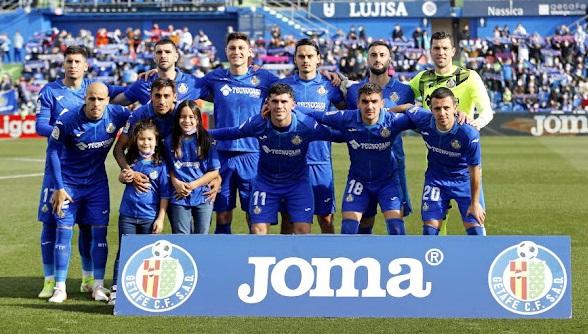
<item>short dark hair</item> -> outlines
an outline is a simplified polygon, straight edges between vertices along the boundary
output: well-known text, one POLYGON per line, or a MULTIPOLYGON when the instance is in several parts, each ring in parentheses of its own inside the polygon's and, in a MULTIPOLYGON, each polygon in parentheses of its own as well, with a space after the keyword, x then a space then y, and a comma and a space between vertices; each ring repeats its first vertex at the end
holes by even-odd
POLYGON ((443 99, 447 97, 451 97, 454 103, 457 104, 458 100, 452 90, 448 88, 444 87, 439 87, 433 91, 429 97, 429 101, 428 102, 429 106, 431 105, 432 99, 443 99))
POLYGON ((369 53, 369 51, 372 47, 379 46, 383 46, 387 48, 390 53, 391 53, 390 47, 389 44, 384 41, 380 40, 376 40, 369 44, 367 49, 369 53))
POLYGON ((291 96, 293 100, 294 98, 294 93, 292 87, 287 84, 281 83, 276 83, 271 86, 268 92, 268 97, 272 95, 276 95, 287 94, 291 96))
POLYGON ((368 95, 376 93, 377 94, 382 95, 382 89, 378 84, 370 83, 368 82, 360 88, 359 87, 358 94, 358 99, 362 95, 368 95))
POLYGON ((430 39, 430 43, 432 44, 434 39, 435 40, 438 40, 449 39, 451 43, 452 46, 454 46, 453 43, 453 37, 450 33, 443 31, 440 31, 433 33, 430 39))
POLYGON ((177 46, 172 40, 168 38, 166 38, 159 40, 154 46, 154 51, 158 46, 163 45, 172 45, 177 53, 179 54, 179 51, 177 46))
POLYGON ((226 40, 226 44, 233 40, 242 40, 248 43, 248 45, 250 41, 248 36, 246 33, 240 32, 233 32, 228 34, 226 40))
POLYGON ((68 47, 67 47, 65 51, 64 52, 64 58, 68 56, 69 55, 78 54, 82 55, 85 59, 88 59, 88 51, 86 48, 86 47, 78 45, 73 45, 68 47))
POLYGON ((151 92, 156 91, 154 90, 159 90, 165 87, 171 87, 174 94, 175 93, 176 93, 175 81, 170 79, 162 78, 158 78, 152 83, 151 88, 151 92))
POLYGON ((298 47, 303 46, 312 46, 315 50, 318 56, 319 55, 320 56, 321 55, 320 50, 317 44, 312 40, 308 38, 304 38, 299 40, 298 40, 296 44, 295 45, 295 49, 294 56, 296 56, 298 47))

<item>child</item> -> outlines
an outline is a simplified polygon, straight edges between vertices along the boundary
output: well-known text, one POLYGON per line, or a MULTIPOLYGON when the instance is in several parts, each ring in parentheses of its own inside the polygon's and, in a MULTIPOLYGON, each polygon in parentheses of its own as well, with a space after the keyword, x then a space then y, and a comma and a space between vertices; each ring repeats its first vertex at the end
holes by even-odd
POLYGON ((167 169, 161 158, 158 131, 152 120, 145 120, 137 123, 133 131, 126 159, 131 168, 122 170, 119 176, 119 181, 126 184, 120 205, 119 226, 119 248, 114 267, 113 284, 109 304, 114 305, 116 298, 116 288, 118 276, 121 238, 123 234, 157 234, 162 232, 171 189, 169 185, 167 169), (150 178, 150 186, 147 192, 138 192, 132 183, 134 173, 142 173, 150 178))
POLYGON ((170 204, 169 217, 173 234, 208 234, 212 213, 212 203, 207 201, 203 193, 207 190, 205 186, 219 175, 220 163, 213 141, 202 124, 201 111, 193 100, 185 100, 178 105, 172 135, 165 140, 165 155, 171 179, 175 192, 170 204), (192 229, 192 220, 195 225, 192 229))

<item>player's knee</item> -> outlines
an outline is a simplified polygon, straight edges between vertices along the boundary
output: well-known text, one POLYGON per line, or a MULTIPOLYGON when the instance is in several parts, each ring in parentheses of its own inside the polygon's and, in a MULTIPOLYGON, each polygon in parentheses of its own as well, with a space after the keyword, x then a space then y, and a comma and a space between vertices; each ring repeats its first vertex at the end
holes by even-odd
POLYGON ((483 226, 475 224, 464 224, 465 228, 466 226, 466 231, 467 235, 479 235, 484 236, 485 234, 485 229, 483 226))
POLYGON ((375 222, 375 216, 370 216, 372 217, 363 216, 360 222, 360 228, 371 228, 374 226, 375 222))
POLYGON ((267 234, 268 232, 268 224, 259 223, 257 224, 252 224, 250 229, 252 234, 263 235, 267 234))
POLYGON ((309 234, 311 229, 310 227, 311 225, 307 223, 295 223, 293 227, 294 233, 295 234, 309 234))
POLYGON ((350 219, 345 219, 345 217, 342 221, 341 232, 343 234, 358 234, 359 222, 358 220, 350 219))
POLYGON ((423 235, 438 235, 439 233, 439 228, 437 228, 427 224, 423 224, 423 235))
POLYGON ((230 224, 231 224, 232 220, 232 212, 230 211, 226 211, 222 212, 217 212, 216 217, 217 224, 225 225, 230 224))

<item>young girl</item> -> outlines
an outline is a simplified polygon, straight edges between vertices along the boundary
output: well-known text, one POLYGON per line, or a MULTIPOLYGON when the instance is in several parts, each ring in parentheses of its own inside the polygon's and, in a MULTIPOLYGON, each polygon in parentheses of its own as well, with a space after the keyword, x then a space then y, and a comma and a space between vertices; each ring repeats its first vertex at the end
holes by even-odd
POLYGON ((131 168, 122 170, 119 176, 119 180, 126 185, 121 201, 119 219, 119 248, 114 266, 113 283, 109 304, 115 304, 121 238, 123 234, 156 234, 162 231, 170 194, 170 190, 167 169, 161 158, 158 131, 152 120, 145 120, 137 123, 131 137, 129 148, 126 154, 126 159, 131 168), (148 191, 144 192, 137 191, 132 183, 133 174, 138 172, 148 176, 150 180, 150 186, 148 191))
POLYGON ((208 201, 203 193, 207 190, 206 185, 219 175, 220 164, 216 150, 212 140, 202 123, 201 111, 193 100, 185 100, 178 105, 172 135, 165 140, 165 156, 174 190, 174 194, 170 200, 169 218, 173 233, 178 234, 208 234, 212 213, 212 203, 208 201))

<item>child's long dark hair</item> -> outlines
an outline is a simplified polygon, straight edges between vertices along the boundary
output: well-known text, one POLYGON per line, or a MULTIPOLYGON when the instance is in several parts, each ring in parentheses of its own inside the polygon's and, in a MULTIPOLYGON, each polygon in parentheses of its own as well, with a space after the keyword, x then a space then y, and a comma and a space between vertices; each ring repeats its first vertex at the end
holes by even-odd
POLYGON ((177 106, 172 135, 172 139, 173 149, 176 157, 180 158, 182 154, 181 151, 181 138, 184 134, 179 124, 182 110, 186 108, 191 110, 198 121, 196 134, 198 143, 197 154, 200 159, 205 159, 208 155, 212 139, 203 125, 201 111, 194 101, 190 100, 185 100, 177 106))
POLYGON ((145 130, 152 130, 156 137, 156 145, 154 153, 152 157, 152 162, 158 166, 162 161, 161 148, 162 147, 160 139, 159 132, 154 122, 150 119, 140 121, 136 124, 133 130, 127 152, 126 151, 125 157, 128 164, 134 163, 140 156, 137 143, 137 140, 139 133, 145 130))

